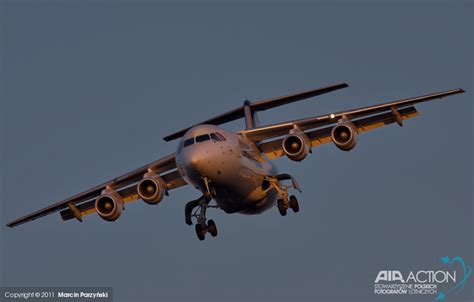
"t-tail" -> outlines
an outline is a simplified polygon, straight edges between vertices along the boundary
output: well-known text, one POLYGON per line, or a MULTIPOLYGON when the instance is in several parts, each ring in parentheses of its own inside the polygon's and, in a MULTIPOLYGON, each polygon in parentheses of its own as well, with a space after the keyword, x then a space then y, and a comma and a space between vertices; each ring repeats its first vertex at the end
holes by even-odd
POLYGON ((166 141, 170 141, 181 137, 192 127, 202 124, 207 124, 218 125, 233 121, 242 118, 245 120, 246 129, 252 129, 259 126, 257 115, 258 112, 295 102, 348 87, 347 82, 338 84, 288 95, 252 102, 247 100, 239 107, 217 116, 174 133, 162 138, 166 141))

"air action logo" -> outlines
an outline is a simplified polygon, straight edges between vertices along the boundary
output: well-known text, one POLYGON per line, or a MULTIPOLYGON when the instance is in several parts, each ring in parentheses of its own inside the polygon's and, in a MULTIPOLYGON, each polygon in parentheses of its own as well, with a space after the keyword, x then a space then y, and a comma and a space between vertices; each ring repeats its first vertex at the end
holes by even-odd
POLYGON ((436 300, 445 300, 450 294, 459 294, 463 289, 471 274, 472 270, 471 265, 466 265, 461 257, 448 258, 447 256, 440 259, 442 268, 435 270, 424 270, 404 272, 403 273, 399 270, 382 270, 378 272, 374 282, 374 294, 379 295, 434 295, 436 300))

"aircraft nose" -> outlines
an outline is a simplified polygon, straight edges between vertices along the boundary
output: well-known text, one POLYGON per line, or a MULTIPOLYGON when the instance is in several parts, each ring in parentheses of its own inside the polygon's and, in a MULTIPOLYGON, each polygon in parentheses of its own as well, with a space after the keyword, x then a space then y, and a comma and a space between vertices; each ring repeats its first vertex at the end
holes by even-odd
POLYGON ((188 167, 192 169, 195 172, 202 174, 205 172, 206 167, 206 163, 208 160, 207 154, 204 152, 193 152, 193 153, 189 155, 189 157, 187 161, 188 163, 188 167))
POLYGON ((211 178, 215 176, 215 173, 219 170, 217 166, 222 161, 218 150, 214 150, 203 144, 203 148, 196 148, 192 150, 187 156, 186 161, 189 174, 193 174, 197 177, 201 177, 206 176, 211 178))
POLYGON ((183 163, 182 168, 186 171, 185 173, 190 180, 198 181, 202 179, 202 177, 207 177, 210 179, 215 179, 221 176, 223 169, 224 162, 229 162, 229 160, 225 161, 223 149, 218 145, 212 142, 204 142, 195 144, 185 149, 186 153, 183 153, 182 162, 183 163))
POLYGON ((190 166, 195 170, 201 171, 202 169, 202 167, 203 159, 198 156, 194 155, 196 156, 192 156, 189 162, 190 166))

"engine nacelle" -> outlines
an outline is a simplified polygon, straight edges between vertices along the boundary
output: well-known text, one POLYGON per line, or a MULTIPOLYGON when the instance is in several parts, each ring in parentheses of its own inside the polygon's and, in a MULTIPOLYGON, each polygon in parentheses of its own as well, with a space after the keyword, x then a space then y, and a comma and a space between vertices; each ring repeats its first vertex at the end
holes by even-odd
POLYGON ((282 145, 283 150, 286 156, 290 159, 294 161, 300 161, 304 159, 308 154, 311 150, 310 147, 310 143, 308 137, 302 132, 290 132, 290 134, 283 140, 282 145))
POLYGON ((166 184, 164 180, 156 173, 152 172, 153 173, 146 173, 143 179, 138 183, 137 187, 137 191, 139 195, 142 200, 149 204, 158 204, 163 198, 166 191, 166 184))
POLYGON ((357 145, 358 139, 358 133, 356 127, 353 123, 349 121, 345 121, 336 125, 332 130, 331 133, 332 140, 336 146, 341 150, 345 151, 349 151, 353 149, 357 145))
POLYGON ((102 194, 96 199, 95 204, 95 208, 100 217, 107 221, 114 221, 120 217, 123 211, 124 203, 122 198, 119 193, 113 190, 104 190, 102 194))

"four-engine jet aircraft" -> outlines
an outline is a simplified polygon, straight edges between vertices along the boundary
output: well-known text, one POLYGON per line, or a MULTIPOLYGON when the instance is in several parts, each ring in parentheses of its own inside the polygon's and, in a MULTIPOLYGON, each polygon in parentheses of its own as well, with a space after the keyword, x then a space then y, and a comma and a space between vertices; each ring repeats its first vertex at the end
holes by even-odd
POLYGON ((350 151, 356 146, 359 134, 393 123, 402 126, 405 120, 419 115, 413 105, 422 102, 465 92, 461 89, 457 89, 366 107, 263 126, 258 125, 257 112, 284 105, 347 87, 346 82, 326 87, 280 97, 253 102, 245 101, 242 106, 165 137, 165 142, 181 138, 175 152, 142 167, 40 210, 10 222, 6 226, 13 227, 60 210, 62 220, 76 219, 82 222, 83 216, 96 212, 102 218, 107 221, 114 221, 121 216, 125 203, 141 199, 148 204, 157 204, 174 189, 189 184, 201 192, 202 196, 187 203, 185 207, 185 222, 190 226, 194 217, 196 221, 195 230, 199 240, 204 240, 206 232, 214 237, 218 234, 215 222, 206 218, 206 210, 210 207, 220 208, 227 213, 258 214, 270 208, 276 203, 279 213, 285 217, 289 208, 295 213, 299 211, 299 205, 295 196, 288 193, 289 188, 300 190, 295 178, 288 174, 279 174, 270 160, 283 156, 295 161, 302 161, 317 146, 332 142, 339 150, 350 151), (233 133, 217 126, 244 117, 246 129, 233 133), (213 199, 216 204, 210 204, 213 199))

